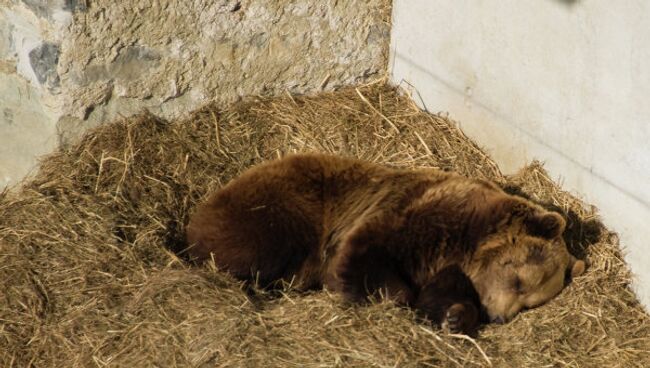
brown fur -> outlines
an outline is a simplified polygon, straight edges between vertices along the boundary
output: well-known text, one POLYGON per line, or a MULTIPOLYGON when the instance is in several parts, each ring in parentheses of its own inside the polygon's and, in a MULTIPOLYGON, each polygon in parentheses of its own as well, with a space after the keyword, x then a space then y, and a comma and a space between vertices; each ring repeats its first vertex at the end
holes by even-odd
POLYGON ((401 304, 411 306, 433 321, 447 325, 452 331, 471 332, 477 328, 481 306, 492 321, 507 321, 522 309, 536 306, 548 300, 563 288, 566 272, 580 274, 585 264, 570 256, 560 235, 564 228, 564 219, 524 199, 506 194, 494 184, 432 169, 409 170, 390 168, 353 159, 316 154, 300 154, 261 164, 247 171, 214 194, 196 210, 187 228, 188 252, 195 260, 202 261, 213 258, 217 266, 241 279, 256 280, 264 286, 280 280, 291 281, 301 289, 324 287, 343 295, 347 301, 364 302, 369 296, 380 294, 401 304))

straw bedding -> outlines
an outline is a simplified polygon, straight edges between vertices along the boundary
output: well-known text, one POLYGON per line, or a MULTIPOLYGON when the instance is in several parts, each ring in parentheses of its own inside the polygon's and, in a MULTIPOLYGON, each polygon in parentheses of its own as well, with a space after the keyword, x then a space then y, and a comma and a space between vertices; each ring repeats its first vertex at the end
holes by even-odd
POLYGON ((638 367, 650 365, 650 320, 629 289, 630 277, 615 235, 601 225, 594 210, 565 192, 549 179, 540 164, 534 162, 515 177, 504 177, 493 162, 447 118, 420 112, 407 97, 380 83, 308 97, 289 96, 246 100, 228 107, 207 106, 182 121, 164 122, 148 114, 100 126, 74 144, 44 159, 39 172, 18 191, 0 194, 0 367, 96 366, 307 367, 531 366, 638 367), (289 289, 273 294, 258 290, 246 291, 241 284, 212 267, 193 267, 175 253, 183 247, 183 228, 195 204, 249 166, 294 151, 327 151, 399 166, 426 166, 458 171, 466 175, 492 179, 510 190, 557 209, 568 215, 567 241, 574 253, 587 258, 590 268, 549 304, 522 314, 506 326, 485 326, 475 340, 416 322, 412 313, 386 302, 364 307, 347 307, 325 291, 301 294, 289 289))

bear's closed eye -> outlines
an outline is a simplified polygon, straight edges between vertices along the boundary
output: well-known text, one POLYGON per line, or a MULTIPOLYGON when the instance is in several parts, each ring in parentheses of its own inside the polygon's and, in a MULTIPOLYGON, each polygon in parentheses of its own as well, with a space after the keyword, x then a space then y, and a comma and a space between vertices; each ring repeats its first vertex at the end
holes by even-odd
POLYGON ((522 280, 518 277, 515 277, 512 282, 512 289, 516 291, 515 292, 519 293, 523 293, 524 292, 523 288, 523 284, 522 280))
POLYGON ((531 264, 542 264, 545 260, 546 259, 545 250, 543 245, 534 245, 530 247, 526 260, 526 263, 531 264))

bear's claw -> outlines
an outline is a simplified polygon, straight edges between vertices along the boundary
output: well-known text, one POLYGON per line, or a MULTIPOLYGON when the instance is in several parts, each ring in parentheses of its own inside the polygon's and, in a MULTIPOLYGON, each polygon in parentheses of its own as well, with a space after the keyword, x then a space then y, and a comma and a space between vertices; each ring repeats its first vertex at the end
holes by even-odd
POLYGON ((448 308, 446 312, 443 324, 451 333, 460 333, 469 334, 473 333, 476 328, 477 322, 477 311, 473 308, 465 304, 455 303, 448 308))

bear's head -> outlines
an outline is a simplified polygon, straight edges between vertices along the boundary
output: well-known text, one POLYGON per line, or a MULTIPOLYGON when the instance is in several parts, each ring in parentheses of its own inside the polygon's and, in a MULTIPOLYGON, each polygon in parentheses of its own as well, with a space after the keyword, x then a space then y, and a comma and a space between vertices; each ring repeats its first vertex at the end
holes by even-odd
POLYGON ((576 259, 568 251, 562 236, 565 226, 565 221, 559 214, 547 211, 525 200, 516 200, 514 206, 505 206, 508 212, 490 234, 480 241, 473 257, 470 276, 479 295, 484 308, 491 322, 506 323, 522 310, 538 306, 548 301, 559 293, 564 287, 567 279, 583 274, 585 267, 585 262, 576 259))

